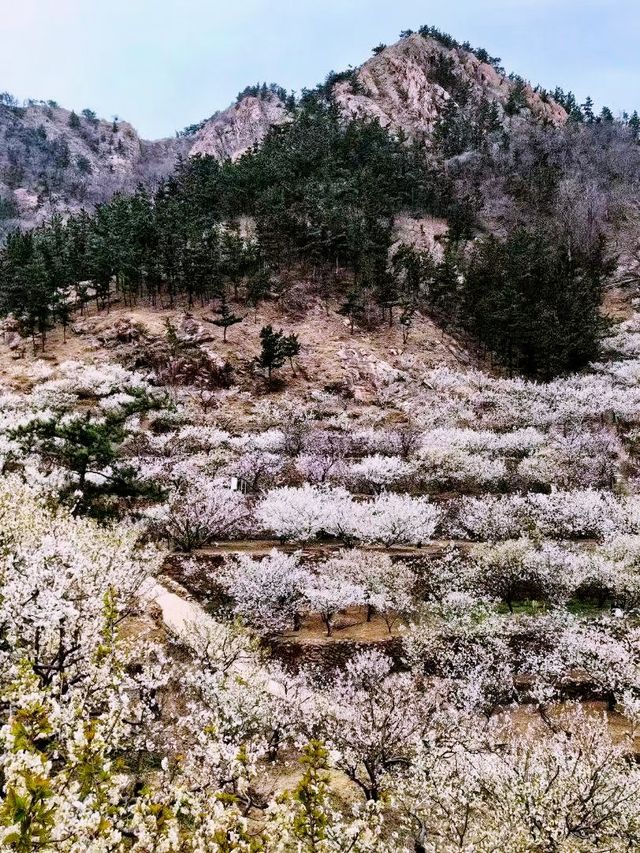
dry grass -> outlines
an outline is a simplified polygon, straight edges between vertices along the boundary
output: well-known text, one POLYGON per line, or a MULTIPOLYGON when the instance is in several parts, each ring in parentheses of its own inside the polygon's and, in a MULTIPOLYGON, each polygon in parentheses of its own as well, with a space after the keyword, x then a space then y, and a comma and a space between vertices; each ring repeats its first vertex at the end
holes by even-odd
MULTIPOLYGON (((589 718, 596 719, 606 719, 613 741, 618 742, 632 738, 635 753, 640 754, 640 733, 634 730, 628 719, 617 711, 609 711, 606 701, 594 700, 582 700, 579 705, 589 718)), ((521 705, 511 709, 506 713, 518 733, 538 732, 542 735, 547 728, 534 705, 521 705)), ((572 710, 574 706, 559 702, 551 705, 547 712, 551 721, 572 710)))
POLYGON ((340 613, 335 619, 331 636, 328 636, 325 625, 317 614, 311 614, 303 620, 301 628, 297 631, 288 631, 282 635, 283 639, 304 645, 313 644, 329 644, 344 640, 366 643, 386 641, 403 634, 402 626, 397 622, 392 627, 391 633, 385 621, 382 616, 375 614, 370 622, 366 622, 366 609, 361 607, 352 607, 340 613))
POLYGON ((634 312, 632 301, 632 293, 628 288, 612 287, 605 290, 601 311, 603 316, 616 322, 624 321, 630 319, 634 312))
MULTIPOLYGON (((203 346, 233 365, 238 385, 258 393, 267 390, 264 382, 256 381, 250 364, 260 351, 259 332, 264 325, 271 324, 274 328, 297 333, 303 347, 293 374, 288 365, 280 371, 287 393, 303 395, 333 383, 345 383, 355 389, 356 396, 365 402, 375 400, 375 390, 372 386, 372 374, 382 361, 391 369, 399 368, 405 356, 414 359, 416 371, 444 365, 458 368, 468 362, 468 358, 455 341, 426 317, 417 317, 407 343, 403 344, 401 328, 397 322, 392 328, 384 325, 372 331, 356 331, 351 335, 348 321, 337 313, 335 304, 328 311, 317 301, 312 301, 305 315, 294 320, 282 310, 277 302, 264 303, 257 311, 246 314, 244 322, 229 329, 227 342, 222 341, 222 331, 207 321, 215 317, 215 304, 194 307, 187 312, 212 336, 203 346)), ((116 303, 108 312, 89 308, 84 317, 76 319, 87 328, 86 334, 78 335, 68 330, 65 341, 62 328, 55 328, 48 334, 45 351, 33 351, 29 342, 24 349, 24 356, 19 357, 4 345, 0 345, 0 376, 15 389, 30 385, 28 371, 34 362, 43 359, 54 367, 64 361, 74 359, 96 364, 118 359, 118 346, 104 346, 97 338, 123 320, 141 324, 153 338, 163 338, 167 319, 178 326, 185 314, 186 306, 170 309, 141 306, 130 309, 116 303)), ((233 306, 236 313, 243 314, 242 306, 233 306)))

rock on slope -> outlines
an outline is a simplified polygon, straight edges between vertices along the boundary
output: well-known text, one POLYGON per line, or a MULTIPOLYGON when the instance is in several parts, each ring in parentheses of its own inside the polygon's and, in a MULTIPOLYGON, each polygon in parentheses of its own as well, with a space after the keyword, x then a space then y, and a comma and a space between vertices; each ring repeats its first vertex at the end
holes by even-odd
POLYGON ((77 211, 83 207, 90 208, 119 191, 132 191, 139 182, 150 184, 172 170, 177 155, 188 151, 188 142, 181 139, 168 139, 150 143, 140 139, 134 128, 125 121, 108 122, 91 117, 77 116, 51 102, 47 104, 37 102, 24 107, 3 104, 0 108, 0 199, 1 225, 9 226, 14 218, 33 226, 55 212, 77 211))
POLYGON ((286 119, 287 115, 283 102, 275 95, 270 93, 265 97, 247 96, 203 124, 196 134, 195 141, 189 151, 190 156, 201 154, 213 156, 220 159, 230 158, 235 159, 263 140, 270 127, 283 123, 286 119))

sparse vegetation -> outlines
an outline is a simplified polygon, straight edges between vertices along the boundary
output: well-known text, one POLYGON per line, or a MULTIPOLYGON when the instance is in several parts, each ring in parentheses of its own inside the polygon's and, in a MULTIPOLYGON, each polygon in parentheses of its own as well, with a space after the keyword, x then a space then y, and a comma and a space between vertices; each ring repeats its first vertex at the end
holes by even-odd
POLYGON ((275 83, 269 83, 263 82, 248 86, 238 93, 236 100, 237 103, 247 97, 254 97, 264 99, 271 95, 283 102, 287 101, 288 95, 287 90, 275 83))

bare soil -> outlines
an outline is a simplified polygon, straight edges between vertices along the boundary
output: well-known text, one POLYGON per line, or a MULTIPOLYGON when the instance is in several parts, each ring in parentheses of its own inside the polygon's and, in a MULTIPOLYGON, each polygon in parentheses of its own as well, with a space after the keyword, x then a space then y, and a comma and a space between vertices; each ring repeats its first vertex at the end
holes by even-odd
POLYGON ((383 617, 377 614, 373 616, 370 622, 366 622, 366 609, 362 607, 352 607, 342 612, 335 618, 331 636, 327 635, 326 627, 319 616, 315 614, 310 615, 303 620, 301 628, 297 631, 287 631, 281 637, 288 641, 293 641, 302 645, 311 644, 329 644, 344 640, 367 643, 385 641, 402 635, 403 631, 401 624, 396 621, 390 632, 383 617))
POLYGON ((96 364, 118 360, 118 346, 102 344, 98 339, 123 320, 142 325, 151 337, 164 338, 167 319, 178 327, 186 313, 201 324, 210 339, 203 344, 206 349, 232 364, 238 385, 258 393, 273 393, 254 371, 250 363, 260 352, 259 331, 268 324, 287 333, 297 333, 302 345, 301 355, 294 361, 294 370, 288 365, 279 371, 287 393, 297 395, 343 382, 354 390, 355 398, 365 402, 375 402, 376 371, 387 368, 392 371, 400 368, 408 356, 418 371, 440 366, 461 368, 470 362, 469 356, 453 338, 441 330, 426 316, 417 316, 407 342, 403 343, 401 327, 396 319, 392 327, 383 324, 373 330, 356 330, 351 334, 348 320, 337 313, 335 303, 327 309, 317 300, 309 300, 309 309, 295 319, 275 302, 263 303, 256 312, 248 312, 239 305, 232 306, 236 314, 245 315, 244 322, 229 329, 226 343, 222 338, 222 330, 210 323, 215 317, 215 304, 188 308, 184 305, 169 309, 141 305, 132 308, 116 303, 107 311, 96 311, 95 306, 89 306, 83 317, 76 317, 73 325, 84 326, 85 334, 77 334, 68 328, 65 338, 62 328, 56 327, 48 333, 44 351, 38 346, 35 351, 28 340, 19 351, 11 351, 5 343, 0 343, 0 378, 16 389, 31 385, 29 369, 37 360, 44 360, 54 367, 64 361, 74 359, 96 364))
MULTIPOLYGON (((635 752, 640 754, 640 732, 635 731, 627 718, 617 711, 609 711, 605 701, 593 700, 584 700, 580 702, 580 709, 585 711, 588 717, 596 719, 606 719, 609 730, 616 743, 632 737, 635 752)), ((507 711, 509 718, 518 731, 537 730, 542 734, 545 729, 545 725, 536 709, 533 705, 521 705, 507 711)), ((552 721, 572 707, 560 702, 549 706, 549 717, 552 721)))
POLYGON ((617 322, 624 321, 630 319, 634 312, 632 301, 633 294, 629 288, 615 287, 610 287, 605 291, 601 308, 602 315, 607 318, 617 322))

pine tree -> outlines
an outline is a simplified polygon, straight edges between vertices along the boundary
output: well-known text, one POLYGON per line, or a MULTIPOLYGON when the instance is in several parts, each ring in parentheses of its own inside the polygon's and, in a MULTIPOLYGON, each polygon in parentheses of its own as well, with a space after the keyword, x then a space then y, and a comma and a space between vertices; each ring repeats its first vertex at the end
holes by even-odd
POLYGON ((415 300, 411 299, 403 303, 402 310, 399 320, 402 332, 403 344, 407 344, 409 338, 409 334, 415 313, 417 309, 417 304, 415 300))
POLYGON ((82 115, 89 123, 94 125, 98 124, 98 118, 96 114, 93 110, 89 108, 82 109, 82 115))
POLYGON ((464 152, 469 143, 472 127, 461 111, 460 107, 453 98, 449 98, 445 104, 435 128, 434 135, 434 141, 441 154, 446 158, 454 157, 464 152))
POLYGON ((292 834, 301 849, 316 852, 325 849, 330 827, 331 810, 330 797, 329 754, 325 746, 318 741, 311 741, 305 748, 300 762, 304 768, 303 776, 293 792, 292 812, 294 816, 292 822, 292 834))
POLYGON ((353 334, 356 321, 362 319, 364 315, 364 300, 362 290, 354 285, 347 292, 346 297, 339 309, 339 313, 345 315, 349 318, 350 330, 351 334, 353 334))
POLYGON ((257 319, 257 310, 260 302, 267 298, 270 292, 271 286, 271 276, 269 270, 261 264, 249 277, 247 281, 246 292, 246 299, 248 304, 254 309, 255 315, 255 319, 257 319))
POLYGON ((259 363, 261 367, 267 370, 267 376, 269 384, 271 384, 273 370, 282 367, 286 359, 286 354, 282 344, 284 335, 281 331, 275 333, 271 325, 264 326, 260 332, 261 348, 261 352, 259 358, 259 363))
POLYGON ((236 324, 240 323, 245 318, 236 315, 232 312, 225 297, 223 295, 220 306, 216 313, 219 315, 218 318, 213 320, 213 324, 223 329, 223 341, 226 342, 227 338, 227 329, 236 324))
POLYGON ((593 124, 595 120, 595 117, 593 109, 593 100, 588 96, 585 101, 581 108, 584 118, 585 124, 593 124))
POLYGON ((442 324, 446 327, 447 321, 456 323, 459 304, 459 276, 455 245, 451 242, 447 242, 442 260, 434 269, 432 275, 427 277, 426 296, 428 306, 439 318, 442 324))
POLYGON ((293 358, 299 354, 301 346, 297 335, 292 333, 288 336, 285 336, 282 341, 282 350, 284 355, 289 361, 292 371, 294 370, 293 363, 293 358))
POLYGON ((223 275, 232 285, 234 289, 234 295, 237 300, 238 297, 238 287, 240 282, 245 274, 247 265, 247 259, 243 240, 238 234, 224 230, 221 242, 221 271, 223 275))
POLYGON ((579 105, 573 92, 569 91, 564 97, 562 104, 569 116, 570 121, 577 123, 583 123, 584 119, 583 113, 579 105))
POLYGON ((78 116, 73 110, 70 114, 68 122, 69 127, 75 130, 80 128, 81 126, 80 118, 78 116))
POLYGON ((614 117, 612 112, 609 107, 603 105, 599 118, 599 122, 611 124, 614 122, 614 117))
POLYGON ((511 116, 515 115, 528 106, 528 102, 525 82, 520 78, 515 78, 515 80, 504 108, 507 115, 511 116))

